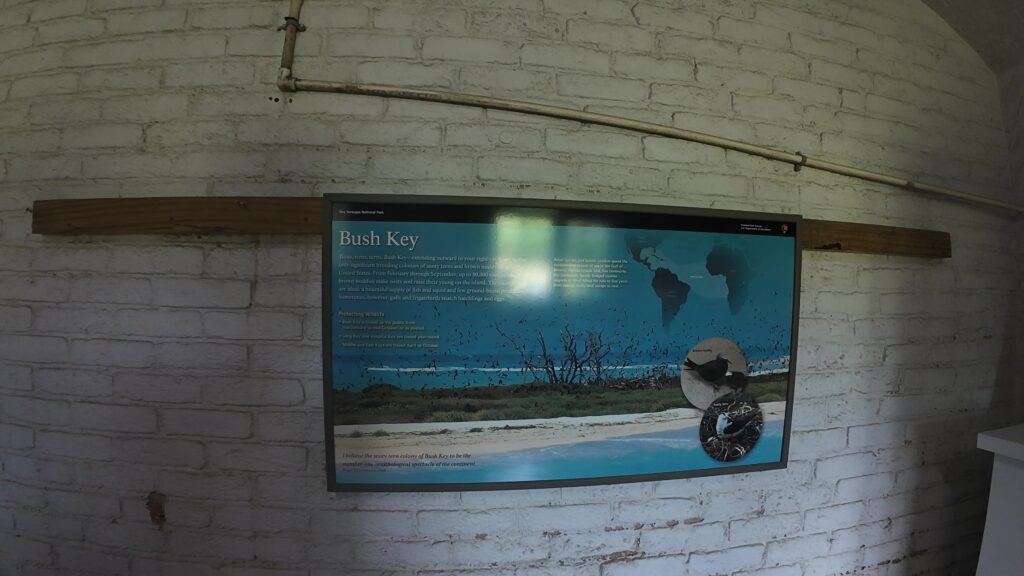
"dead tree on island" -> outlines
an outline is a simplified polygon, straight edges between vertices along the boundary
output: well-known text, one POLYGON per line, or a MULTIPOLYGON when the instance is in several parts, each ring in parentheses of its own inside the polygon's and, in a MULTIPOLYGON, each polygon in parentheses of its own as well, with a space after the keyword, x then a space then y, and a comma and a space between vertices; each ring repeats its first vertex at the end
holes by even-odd
POLYGON ((573 331, 567 324, 559 333, 559 350, 550 350, 542 331, 537 330, 537 351, 530 350, 525 343, 507 334, 495 323, 495 329, 512 347, 520 356, 526 369, 536 380, 550 384, 572 386, 603 384, 614 378, 620 377, 623 368, 628 364, 627 360, 636 349, 637 345, 634 341, 622 348, 604 340, 602 332, 593 330, 573 331), (611 364, 613 354, 618 350, 617 363, 611 364))

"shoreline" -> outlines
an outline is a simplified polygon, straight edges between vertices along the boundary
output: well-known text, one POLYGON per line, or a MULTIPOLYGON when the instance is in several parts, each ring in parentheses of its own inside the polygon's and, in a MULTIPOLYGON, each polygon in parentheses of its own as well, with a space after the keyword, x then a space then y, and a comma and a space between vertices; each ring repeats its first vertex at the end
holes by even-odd
MULTIPOLYGON (((662 432, 698 426, 704 411, 691 408, 680 408, 654 413, 539 419, 441 423, 414 423, 334 426, 336 462, 380 455, 385 457, 415 454, 465 454, 479 456, 593 441, 641 434, 662 432), (363 435, 355 438, 347 436, 357 431, 363 435), (379 430, 387 434, 374 435, 379 430)), ((760 404, 765 422, 783 420, 786 412, 786 401, 760 404)))

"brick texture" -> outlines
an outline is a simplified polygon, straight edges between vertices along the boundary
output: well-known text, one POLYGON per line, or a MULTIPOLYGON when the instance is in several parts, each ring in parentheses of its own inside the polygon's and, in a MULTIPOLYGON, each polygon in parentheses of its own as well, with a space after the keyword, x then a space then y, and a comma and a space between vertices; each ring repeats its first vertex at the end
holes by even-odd
MULTIPOLYGON (((983 524, 990 462, 974 448, 975 433, 1009 423, 1024 405, 1013 375, 1021 373, 1021 225, 993 211, 807 170, 801 172, 716 148, 517 114, 352 96, 279 93, 273 85, 282 35, 274 29, 288 9, 283 1, 117 0, 0 1, 0 574, 91 574, 510 576, 922 574, 972 574, 983 524), (316 195, 329 190, 577 198, 803 214, 808 217, 952 231, 954 258, 940 261, 810 252, 804 253, 797 386, 789 467, 783 471, 612 486, 502 492, 329 495, 323 483, 319 243, 313 238, 146 236, 87 238, 33 236, 28 211, 36 198, 261 194, 316 195), (145 504, 152 490, 167 495, 165 525, 154 527, 145 504)), ((1021 198, 1024 71, 997 77, 920 2, 523 0, 432 3, 415 0, 307 1, 297 49, 296 75, 488 93, 633 117, 823 156, 995 196, 1021 198)))

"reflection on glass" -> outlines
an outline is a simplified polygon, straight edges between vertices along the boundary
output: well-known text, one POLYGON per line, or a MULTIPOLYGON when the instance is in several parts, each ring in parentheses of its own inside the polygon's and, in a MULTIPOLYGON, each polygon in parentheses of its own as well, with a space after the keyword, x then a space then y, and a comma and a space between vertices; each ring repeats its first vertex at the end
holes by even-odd
MULTIPOLYGON (((605 259, 621 251, 625 254, 625 247, 612 247, 610 235, 606 233, 606 229, 589 226, 584 222, 570 222, 563 229, 562 244, 559 248, 559 255, 563 258, 561 262, 571 268, 580 266, 579 258, 587 259, 591 258, 605 259), (565 257, 571 258, 567 263, 565 257)), ((575 298, 583 296, 588 290, 585 284, 562 283, 562 292, 566 297, 575 298)))
POLYGON ((491 281, 510 297, 533 298, 547 297, 550 293, 552 285, 552 272, 551 265, 554 237, 553 222, 548 218, 517 215, 499 215, 496 219, 496 238, 494 246, 494 269, 491 281))

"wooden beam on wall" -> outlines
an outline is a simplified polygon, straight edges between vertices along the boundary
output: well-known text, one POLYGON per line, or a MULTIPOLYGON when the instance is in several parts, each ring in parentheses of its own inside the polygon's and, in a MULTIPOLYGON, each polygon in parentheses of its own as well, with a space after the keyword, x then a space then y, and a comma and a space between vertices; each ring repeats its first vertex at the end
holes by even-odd
MULTIPOLYGON (((42 200, 34 202, 32 232, 38 234, 71 235, 177 234, 320 234, 321 198, 285 197, 179 197, 175 198, 127 198, 64 200, 42 200)), ((802 249, 811 250, 936 258, 948 258, 952 255, 950 235, 946 232, 843 222, 803 219, 802 249)))
POLYGON ((935 258, 951 258, 951 238, 948 232, 844 222, 804 219, 801 235, 802 246, 804 250, 828 251, 935 258))
POLYGON ((320 234, 322 198, 284 197, 169 197, 165 198, 122 198, 67 200, 43 200, 34 202, 32 232, 38 234, 81 235, 170 234, 320 234))

